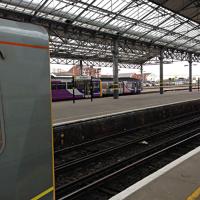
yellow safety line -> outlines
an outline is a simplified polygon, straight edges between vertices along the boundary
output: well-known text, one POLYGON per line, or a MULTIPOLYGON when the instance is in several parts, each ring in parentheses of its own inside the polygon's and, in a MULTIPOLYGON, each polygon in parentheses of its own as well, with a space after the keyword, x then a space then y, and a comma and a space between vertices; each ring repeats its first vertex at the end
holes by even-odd
POLYGON ((196 189, 186 200, 196 200, 199 196, 200 198, 200 187, 196 189))
POLYGON ((31 199, 32 200, 38 200, 43 197, 49 193, 53 191, 54 187, 53 186, 49 188, 36 196, 31 199))

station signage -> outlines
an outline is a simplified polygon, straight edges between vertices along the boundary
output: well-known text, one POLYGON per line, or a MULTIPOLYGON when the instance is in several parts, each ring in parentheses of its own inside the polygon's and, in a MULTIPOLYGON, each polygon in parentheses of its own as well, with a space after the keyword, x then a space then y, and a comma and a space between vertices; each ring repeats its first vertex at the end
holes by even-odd
POLYGON ((89 76, 75 76, 74 78, 77 80, 90 80, 92 78, 89 76))

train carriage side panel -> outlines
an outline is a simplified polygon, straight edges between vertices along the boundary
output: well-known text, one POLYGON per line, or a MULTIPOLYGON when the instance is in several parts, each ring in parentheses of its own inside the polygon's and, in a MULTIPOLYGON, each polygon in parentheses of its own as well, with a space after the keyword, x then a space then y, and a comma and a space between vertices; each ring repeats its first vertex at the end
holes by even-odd
POLYGON ((50 96, 50 76, 48 40, 48 35, 45 29, 39 26, 0 19, 0 97, 1 99, 0 103, 1 111, 0 118, 1 124, 0 131, 4 136, 4 147, 0 155, 0 179, 1 183, 0 190, 0 199, 5 200, 19 200, 38 199, 39 196, 43 196, 43 199, 53 199, 53 188, 52 143, 51 110, 50 105, 51 101, 50 96))

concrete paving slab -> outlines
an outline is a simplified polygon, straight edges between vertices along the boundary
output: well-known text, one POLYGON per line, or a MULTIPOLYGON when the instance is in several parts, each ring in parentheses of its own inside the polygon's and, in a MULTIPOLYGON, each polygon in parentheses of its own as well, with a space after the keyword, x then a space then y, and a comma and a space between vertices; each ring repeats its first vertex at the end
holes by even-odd
POLYGON ((156 93, 136 95, 120 96, 119 99, 113 99, 112 97, 102 98, 95 98, 91 103, 89 99, 83 100, 77 100, 74 105, 72 101, 68 101, 56 102, 52 103, 52 111, 53 123, 60 123, 89 118, 97 116, 101 116, 120 112, 146 108, 149 107, 156 106, 178 102, 191 100, 196 99, 200 99, 200 92, 196 91, 191 92, 185 91, 178 91, 174 92, 167 92, 162 95, 156 93))
POLYGON ((110 200, 199 200, 200 198, 200 147, 199 147, 178 159, 161 169, 156 172, 133 185, 117 195, 111 198, 110 200), (196 197, 192 197, 194 192, 196 193, 196 197))

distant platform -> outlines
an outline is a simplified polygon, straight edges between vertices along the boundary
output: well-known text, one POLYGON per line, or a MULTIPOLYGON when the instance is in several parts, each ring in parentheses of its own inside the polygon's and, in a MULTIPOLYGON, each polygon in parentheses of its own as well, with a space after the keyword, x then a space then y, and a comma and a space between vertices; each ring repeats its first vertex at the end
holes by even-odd
POLYGON ((162 96, 158 93, 143 94, 137 95, 120 96, 119 99, 113 99, 113 97, 99 98, 95 98, 92 103, 90 100, 91 99, 77 100, 74 105, 72 101, 68 101, 56 102, 52 103, 52 110, 53 124, 57 124, 77 120, 81 120, 85 119, 113 114, 123 112, 142 109, 150 107, 154 107, 162 105, 170 104, 178 102, 188 101, 198 99, 200 99, 200 92, 196 91, 191 92, 185 91, 165 92, 162 96))
MULTIPOLYGON (((178 87, 174 86, 170 86, 166 87, 166 86, 162 89, 164 89, 164 92, 173 91, 179 91, 183 90, 187 91, 189 90, 188 87, 184 86, 176 86, 178 87)), ((155 87, 144 87, 142 93, 151 93, 155 92, 156 94, 156 92, 160 92, 160 88, 157 86, 153 86, 155 87)), ((197 86, 193 86, 193 90, 197 90, 198 88, 197 86)))
POLYGON ((200 200, 200 172, 199 174, 200 168, 200 146, 194 150, 183 156, 154 173, 133 185, 128 188, 110 199, 111 200, 200 200))

